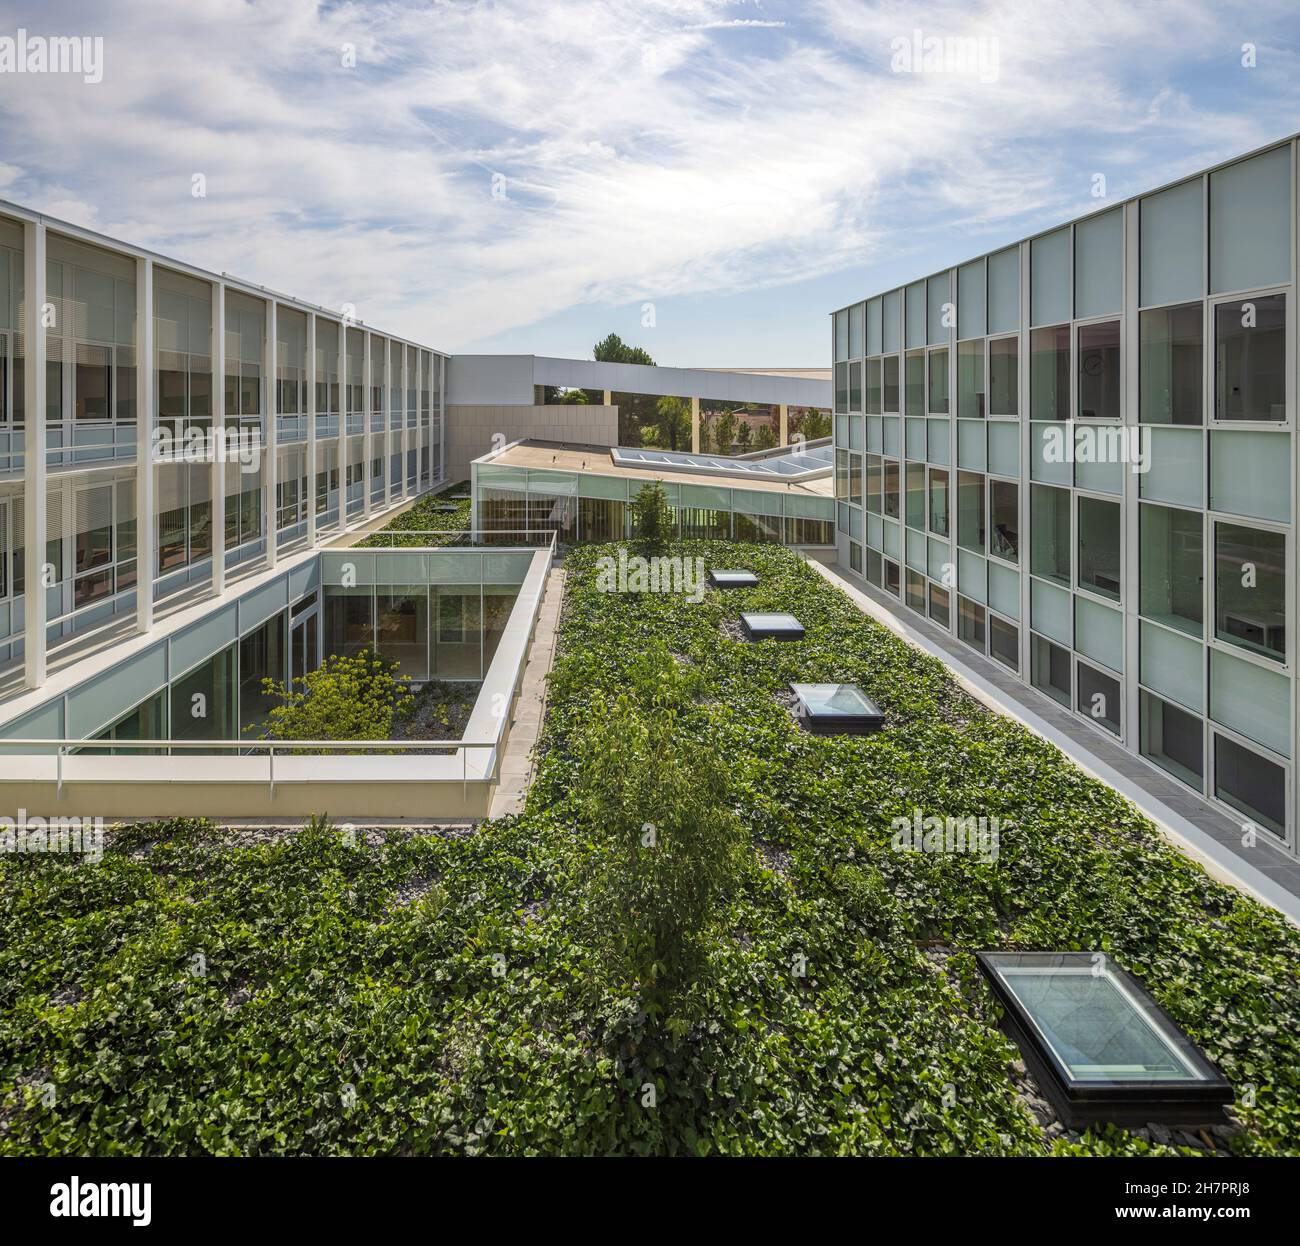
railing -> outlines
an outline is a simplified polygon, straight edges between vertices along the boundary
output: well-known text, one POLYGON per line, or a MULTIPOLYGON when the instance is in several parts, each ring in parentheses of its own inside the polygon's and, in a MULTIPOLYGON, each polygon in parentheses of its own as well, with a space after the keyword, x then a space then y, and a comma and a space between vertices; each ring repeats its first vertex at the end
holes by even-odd
MULTIPOLYGON (((266 777, 269 798, 274 798, 276 783, 276 757, 317 756, 325 754, 418 754, 431 752, 441 755, 460 753, 462 796, 466 793, 470 777, 468 762, 470 750, 487 752, 484 767, 472 776, 476 782, 495 782, 499 761, 499 740, 389 740, 347 741, 304 740, 283 741, 253 740, 92 740, 65 738, 38 738, 28 739, 0 740, 0 754, 16 755, 54 755, 56 760, 56 794, 62 800, 66 778, 65 761, 72 754, 100 751, 130 757, 173 755, 184 752, 208 755, 231 752, 244 759, 264 754, 267 762, 266 777)), ((447 782, 433 775, 424 775, 425 782, 447 782)), ((152 781, 168 781, 154 774, 152 781)))
POLYGON ((492 530, 480 528, 476 531, 468 529, 457 531, 399 530, 380 530, 365 537, 366 544, 356 547, 375 549, 418 548, 479 548, 495 546, 542 548, 549 546, 554 554, 557 532, 551 529, 492 530))

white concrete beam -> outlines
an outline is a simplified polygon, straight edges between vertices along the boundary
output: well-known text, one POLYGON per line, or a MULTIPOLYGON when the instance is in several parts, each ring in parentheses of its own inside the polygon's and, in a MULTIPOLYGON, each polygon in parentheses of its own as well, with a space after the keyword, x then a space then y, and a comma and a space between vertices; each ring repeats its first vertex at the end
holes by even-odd
MULTIPOLYGON (((153 625, 153 589, 157 566, 157 533, 155 511, 155 479, 156 473, 153 435, 156 426, 153 291, 153 260, 147 257, 136 257, 136 404, 137 438, 135 503, 137 555, 136 586, 136 630, 139 635, 149 632, 153 625)), ((221 389, 214 383, 214 403, 220 399, 221 389)))
POLYGON ((42 688, 46 682, 47 612, 45 577, 47 534, 46 382, 47 344, 46 299, 46 231, 44 223, 29 221, 24 222, 24 300, 23 311, 25 346, 24 376, 25 448, 24 539, 26 576, 24 616, 25 680, 27 688, 42 688))

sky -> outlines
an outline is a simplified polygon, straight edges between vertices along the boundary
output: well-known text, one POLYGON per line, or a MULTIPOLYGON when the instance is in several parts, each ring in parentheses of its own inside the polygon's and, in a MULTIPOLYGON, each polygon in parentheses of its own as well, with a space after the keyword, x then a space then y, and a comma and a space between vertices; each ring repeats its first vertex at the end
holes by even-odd
POLYGON ((336 309, 350 304, 367 324, 446 350, 586 356, 609 331, 647 349, 660 365, 717 367, 826 366, 830 352, 829 313, 835 308, 1300 130, 1300 7, 1292 0, 943 0, 930 4, 844 0, 509 0, 341 3, 292 0, 116 0, 111 4, 0 0, 0 198, 336 309), (3 38, 30 35, 102 38, 96 74, 4 72, 3 38))

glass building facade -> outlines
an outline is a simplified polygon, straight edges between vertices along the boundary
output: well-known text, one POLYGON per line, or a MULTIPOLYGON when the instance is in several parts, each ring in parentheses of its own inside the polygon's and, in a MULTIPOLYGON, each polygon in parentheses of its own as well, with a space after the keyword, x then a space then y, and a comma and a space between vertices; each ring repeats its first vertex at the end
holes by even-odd
MULTIPOLYGON (((479 462, 472 466, 477 530, 485 534, 554 531, 561 542, 599 542, 625 539, 631 532, 631 499, 650 478, 625 472, 615 475, 587 471, 567 472, 479 462)), ((684 539, 729 539, 807 546, 834 546, 834 500, 829 496, 786 489, 748 489, 703 482, 699 484, 664 482, 668 503, 674 514, 677 535, 684 539)))
POLYGON ((74 639, 134 617, 140 632, 182 595, 222 594, 228 579, 271 567, 287 552, 310 548, 443 481, 446 356, 311 305, 0 203, 0 686, 18 692, 43 686, 46 667, 74 639))
POLYGON ((836 537, 840 566, 944 629, 1232 815, 1295 853, 1296 609, 1296 152, 1294 139, 834 312, 836 537))

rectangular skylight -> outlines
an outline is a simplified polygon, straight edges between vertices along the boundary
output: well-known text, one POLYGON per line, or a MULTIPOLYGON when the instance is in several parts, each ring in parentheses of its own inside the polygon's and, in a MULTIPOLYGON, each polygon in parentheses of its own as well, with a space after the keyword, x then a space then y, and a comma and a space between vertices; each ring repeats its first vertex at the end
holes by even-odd
POLYGON ((745 630, 751 639, 799 640, 805 636, 805 629, 796 617, 788 613, 741 613, 741 619, 745 630))
POLYGON ((979 966, 1006 1013, 1006 1026, 1049 1099, 1067 1123, 1210 1123, 1221 1119, 1221 1107, 1233 1097, 1229 1084, 1134 978, 1101 952, 978 952, 979 966))
POLYGON ((804 451, 792 450, 757 459, 635 447, 614 447, 609 451, 612 462, 621 468, 659 468, 681 472, 745 478, 802 482, 830 475, 833 463, 831 446, 804 451))
POLYGON ((727 588, 752 587, 758 585, 758 577, 750 571, 737 569, 716 569, 709 572, 710 583, 716 588, 722 589, 727 588))
POLYGON ((855 685, 838 683, 823 683, 815 684, 793 683, 789 686, 798 698, 801 723, 813 734, 869 734, 880 730, 883 725, 883 715, 878 706, 855 685))

